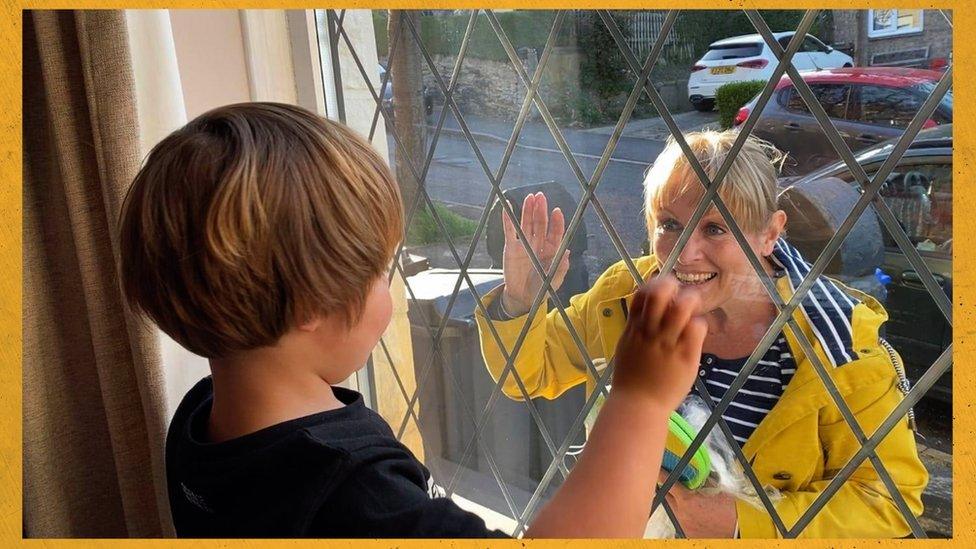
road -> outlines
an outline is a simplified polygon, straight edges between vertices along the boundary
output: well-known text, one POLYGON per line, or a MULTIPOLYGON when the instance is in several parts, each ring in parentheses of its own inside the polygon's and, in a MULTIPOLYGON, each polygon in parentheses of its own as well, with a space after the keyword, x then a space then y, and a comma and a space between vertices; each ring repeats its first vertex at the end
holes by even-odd
MULTIPOLYGON (((643 215, 643 176, 653 160, 663 149, 667 132, 658 119, 631 122, 619 140, 599 181, 595 195, 629 254, 636 258, 647 238, 643 215)), ((483 208, 491 194, 490 180, 456 120, 450 114, 445 120, 444 128, 437 141, 431 167, 427 177, 427 188, 433 200, 483 208)), ((501 188, 506 189, 552 181, 564 187, 577 202, 585 194, 580 179, 546 126, 538 120, 525 124, 501 176, 501 188)), ((499 173, 514 123, 465 115, 465 121, 492 174, 499 173)), ((599 128, 592 130, 562 129, 564 139, 585 181, 590 181, 608 145, 612 128, 599 128)), ((594 209, 591 205, 586 209, 583 220, 588 234, 587 261, 592 278, 621 258, 594 209)), ((716 113, 684 113, 676 115, 676 122, 684 131, 715 124, 716 113)), ((430 117, 431 125, 436 124, 439 110, 430 117)), ((390 150, 396 152, 395 142, 390 136, 390 150)), ((576 212, 565 212, 568 220, 576 212)))

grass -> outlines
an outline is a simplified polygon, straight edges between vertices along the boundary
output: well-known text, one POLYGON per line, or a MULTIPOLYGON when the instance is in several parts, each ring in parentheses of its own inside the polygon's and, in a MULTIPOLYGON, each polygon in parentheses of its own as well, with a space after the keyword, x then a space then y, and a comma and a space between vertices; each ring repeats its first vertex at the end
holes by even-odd
MULTIPOLYGON (((425 207, 417 212, 407 232, 406 245, 425 245, 447 241, 429 209, 425 207)), ((477 227, 477 223, 450 211, 447 207, 435 203, 436 214, 440 219, 452 240, 473 235, 477 227)))

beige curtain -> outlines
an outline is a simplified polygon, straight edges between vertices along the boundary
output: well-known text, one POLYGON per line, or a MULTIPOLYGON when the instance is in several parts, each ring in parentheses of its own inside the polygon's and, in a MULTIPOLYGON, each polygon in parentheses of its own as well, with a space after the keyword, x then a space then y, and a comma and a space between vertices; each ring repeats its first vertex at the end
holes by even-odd
POLYGON ((121 199, 139 164, 139 134, 134 85, 123 11, 24 11, 23 16, 24 64, 24 241, 23 480, 24 535, 30 537, 147 537, 171 534, 162 459, 166 417, 156 339, 149 327, 133 319, 124 307, 116 277, 117 243, 116 229, 121 199))

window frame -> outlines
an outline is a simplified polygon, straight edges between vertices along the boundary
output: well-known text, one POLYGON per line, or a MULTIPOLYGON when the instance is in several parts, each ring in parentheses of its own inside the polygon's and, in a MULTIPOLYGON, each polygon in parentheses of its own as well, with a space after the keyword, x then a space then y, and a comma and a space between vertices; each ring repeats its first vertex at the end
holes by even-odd
POLYGON ((828 53, 827 46, 815 37, 811 35, 804 36, 803 43, 799 52, 802 53, 821 53, 825 54, 828 53), (807 49, 810 45, 814 49, 807 49))
MULTIPOLYGON (((842 116, 838 117, 830 116, 830 111, 829 106, 821 104, 831 120, 846 121, 850 121, 851 103, 852 95, 854 92, 854 85, 847 82, 815 82, 807 84, 818 98, 816 90, 821 86, 829 86, 833 85, 842 86, 846 88, 844 112, 842 116)), ((794 94, 798 94, 795 86, 791 85, 786 87, 783 91, 778 92, 783 98, 780 104, 784 110, 794 115, 815 118, 804 102, 804 110, 797 110, 790 107, 794 94)))
MULTIPOLYGON (((325 81, 325 86, 326 103, 328 103, 328 93, 330 84, 335 84, 337 78, 341 75, 337 74, 332 74, 332 79, 328 78, 328 73, 325 69, 327 64, 329 63, 325 62, 322 67, 323 78, 325 81), (332 82, 329 81, 332 80, 332 82)), ((483 505, 483 504, 488 502, 475 502, 468 500, 474 506, 473 510, 477 513, 485 517, 485 512, 493 510, 489 506, 483 505)), ((845 109, 845 117, 849 114, 850 108, 850 103, 851 84, 847 83, 841 83, 848 87, 847 99, 848 103, 847 107, 845 109)), ((769 51, 769 45, 763 42, 762 53, 769 51)), ((371 364, 362 370, 365 371, 370 371, 373 369, 373 365, 371 364)), ((455 490, 451 497, 458 497, 462 499, 455 490)), ((510 490, 514 487, 510 484, 506 484, 510 490)), ((818 40, 814 37, 817 43, 823 44, 823 42, 818 40)), ((908 161, 910 158, 906 155, 904 160, 908 161)), ((796 90, 795 86, 790 86, 790 89, 796 90)), ((320 55, 326 53, 323 51, 318 52, 320 55)), ((341 99, 338 103, 343 104, 341 99)), ((805 114, 812 116, 809 112, 805 114)), ((429 459, 430 456, 424 456, 429 459)), ((499 480, 496 476, 495 480, 499 480)), ((313 53, 316 50, 312 49, 313 53)), ((829 46, 823 45, 827 48, 829 46)), ((426 458, 424 461, 426 462, 426 458)), ((521 524, 519 527, 521 528, 521 524)))
POLYGON ((895 28, 874 29, 874 9, 868 9, 867 30, 869 38, 883 38, 907 35, 916 34, 920 33, 924 31, 924 10, 905 10, 893 9, 894 13, 894 19, 896 22, 900 11, 919 11, 919 22, 917 27, 909 27, 902 29, 897 29, 897 22, 895 28))
POLYGON ((858 84, 851 84, 851 90, 848 97, 848 107, 847 112, 851 114, 851 99, 856 100, 856 106, 859 117, 848 119, 853 122, 873 127, 886 128, 895 128, 904 129, 905 126, 887 125, 866 120, 863 116, 863 93, 865 89, 869 87, 900 91, 912 96, 922 104, 926 98, 910 88, 901 88, 876 84, 858 84))

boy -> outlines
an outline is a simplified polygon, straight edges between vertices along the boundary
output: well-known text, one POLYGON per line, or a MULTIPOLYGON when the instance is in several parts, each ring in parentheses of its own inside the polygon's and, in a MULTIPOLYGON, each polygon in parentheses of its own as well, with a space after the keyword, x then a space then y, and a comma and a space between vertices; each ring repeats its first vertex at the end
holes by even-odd
MULTIPOLYGON (((212 376, 199 382, 183 399, 168 430, 166 456, 170 501, 178 535, 194 537, 480 537, 501 535, 448 499, 429 496, 429 473, 355 391, 332 387, 362 367, 389 322, 392 307, 385 275, 403 231, 399 191, 385 163, 364 140, 345 127, 293 106, 265 103, 230 105, 203 114, 156 145, 136 178, 124 204, 121 225, 121 277, 127 299, 184 347, 210 360, 212 376)), ((678 292, 676 281, 662 279, 641 289, 619 348, 613 391, 572 474, 526 532, 529 537, 638 537, 644 529, 663 450, 666 418, 687 393, 695 374, 705 328, 702 320, 691 316, 698 306, 695 296, 678 292)))

